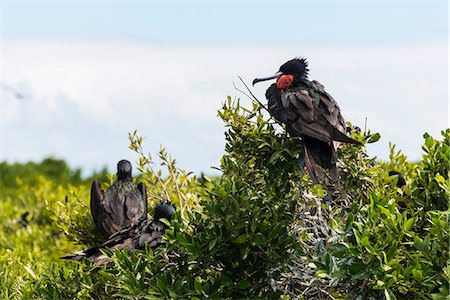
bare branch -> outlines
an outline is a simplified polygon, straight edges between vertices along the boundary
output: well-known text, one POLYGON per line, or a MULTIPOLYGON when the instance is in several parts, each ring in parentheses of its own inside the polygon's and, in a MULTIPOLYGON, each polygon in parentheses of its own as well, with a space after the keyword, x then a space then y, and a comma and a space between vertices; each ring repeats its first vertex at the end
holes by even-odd
POLYGON ((245 92, 237 87, 233 81, 233 84, 234 88, 238 91, 242 93, 250 99, 255 103, 256 103, 267 111, 269 111, 268 110, 265 105, 262 104, 256 97, 252 92, 248 86, 240 76, 238 76, 238 77, 247 90, 248 93, 245 92))

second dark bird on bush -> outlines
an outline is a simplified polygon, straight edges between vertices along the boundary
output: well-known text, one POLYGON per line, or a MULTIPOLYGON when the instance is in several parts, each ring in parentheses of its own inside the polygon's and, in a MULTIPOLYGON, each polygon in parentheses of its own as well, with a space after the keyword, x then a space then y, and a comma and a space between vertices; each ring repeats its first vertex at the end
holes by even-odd
POLYGON ((99 182, 93 181, 91 189, 91 200, 90 205, 92 217, 97 228, 103 233, 109 236, 127 227, 132 226, 147 218, 147 199, 145 186, 142 182, 135 186, 132 179, 132 166, 130 162, 126 160, 120 160, 117 165, 117 177, 113 184, 108 188, 106 192, 102 189, 99 182))
POLYGON ((109 237, 108 240, 99 247, 95 247, 69 256, 62 257, 62 259, 81 261, 86 258, 98 266, 114 267, 114 264, 107 255, 103 254, 101 250, 105 248, 109 248, 113 250, 125 250, 129 251, 137 249, 144 249, 146 245, 152 248, 156 248, 160 243, 167 227, 161 220, 162 219, 170 220, 175 211, 175 207, 169 203, 163 203, 156 205, 154 213, 154 220, 150 222, 147 218, 134 226, 128 227, 117 232, 109 237))
POLYGON ((252 84, 271 79, 276 79, 276 83, 272 84, 265 93, 268 101, 268 111, 277 122, 285 124, 290 135, 302 137, 304 148, 304 160, 309 174, 314 183, 318 183, 320 179, 326 178, 324 169, 329 170, 332 182, 337 183, 339 179, 337 165, 337 154, 336 149, 338 142, 355 144, 359 144, 359 142, 347 136, 345 122, 338 105, 331 95, 324 90, 324 86, 317 81, 308 79, 308 64, 305 58, 295 58, 283 64, 275 75, 263 78, 256 78, 252 84))

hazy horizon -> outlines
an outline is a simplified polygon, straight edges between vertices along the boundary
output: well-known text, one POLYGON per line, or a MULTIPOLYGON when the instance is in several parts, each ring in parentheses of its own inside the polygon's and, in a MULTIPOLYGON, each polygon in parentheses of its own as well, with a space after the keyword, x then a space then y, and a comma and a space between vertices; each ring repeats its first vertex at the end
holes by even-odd
MULTIPOLYGON (((217 115, 222 102, 230 95, 250 104, 233 86, 240 75, 248 84, 253 78, 272 74, 287 60, 297 56, 306 56, 310 64, 310 78, 318 80, 337 101, 346 120, 363 129, 366 116, 369 130, 381 133, 381 141, 368 146, 369 154, 387 160, 389 152, 388 141, 393 142, 411 161, 421 158, 422 134, 426 132, 440 139, 440 131, 448 127, 448 5, 446 1, 419 2, 415 1, 376 2, 370 1, 324 1, 316 3, 307 1, 266 2, 152 1, 123 2, 117 1, 98 1, 94 3, 82 1, 4 1, 0 4, 2 12, 0 161, 37 161, 49 156, 65 159, 73 167, 81 167, 87 174, 104 166, 114 172, 116 162, 124 157, 134 162, 137 157, 128 147, 128 132, 136 131, 145 138, 144 149, 155 157, 161 144, 187 171, 213 173, 209 167, 218 165, 224 150, 224 127, 217 115)), ((268 82, 253 87, 254 94, 263 102, 268 82)))

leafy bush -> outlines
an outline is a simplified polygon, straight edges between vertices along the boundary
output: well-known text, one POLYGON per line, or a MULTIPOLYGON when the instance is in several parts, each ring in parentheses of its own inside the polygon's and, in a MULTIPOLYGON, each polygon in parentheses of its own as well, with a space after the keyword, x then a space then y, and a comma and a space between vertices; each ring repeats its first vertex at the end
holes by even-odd
POLYGON ((343 242, 333 245, 333 253, 340 261, 337 272, 331 275, 343 278, 346 283, 360 288, 358 294, 364 294, 379 298, 382 294, 388 299, 404 298, 411 299, 446 299, 448 295, 448 286, 450 271, 448 259, 449 222, 448 218, 449 180, 449 148, 450 130, 442 131, 443 141, 438 141, 425 134, 424 154, 421 162, 416 165, 408 164, 401 152, 395 153, 391 147, 391 167, 402 169, 407 176, 407 184, 403 190, 396 187, 395 182, 381 181, 368 188, 369 195, 357 198, 349 210, 346 225, 346 236, 343 242))
POLYGON ((228 127, 226 152, 221 161, 222 176, 218 181, 209 181, 200 195, 202 211, 189 211, 189 222, 186 226, 177 218, 167 234, 169 260, 163 265, 160 257, 151 277, 156 295, 165 297, 232 298, 267 295, 274 297, 282 294, 270 283, 280 278, 280 270, 290 259, 296 247, 294 238, 289 229, 294 216, 296 196, 298 192, 293 183, 300 180, 299 175, 298 164, 291 162, 299 159, 299 141, 286 139, 284 135, 276 133, 273 125, 264 120, 261 111, 254 105, 252 112, 239 106, 239 101, 233 102, 230 97, 219 114, 228 127))
POLYGON ((218 114, 227 127, 225 153, 220 162, 221 177, 200 180, 190 173, 176 167, 175 161, 162 148, 158 154, 159 165, 141 148, 142 138, 135 132, 130 135, 130 148, 139 154, 138 168, 147 186, 150 210, 159 201, 171 200, 178 209, 165 236, 163 245, 154 251, 150 249, 129 253, 105 251, 115 263, 115 268, 103 269, 84 263, 65 262, 58 259, 66 251, 73 251, 100 243, 88 210, 89 184, 64 185, 50 177, 39 177, 31 186, 26 179, 20 180, 12 196, 2 195, 0 203, 0 247, 0 281, 0 292, 4 298, 29 299, 104 299, 118 298, 147 299, 171 298, 212 299, 268 298, 321 299, 448 299, 448 284, 450 277, 448 262, 448 200, 450 195, 449 164, 450 130, 444 130, 442 142, 425 134, 424 155, 420 162, 412 163, 392 145, 389 162, 381 162, 367 155, 364 144, 378 141, 380 134, 352 130, 352 137, 362 142, 364 146, 346 146, 338 149, 341 181, 338 188, 326 185, 311 185, 308 175, 298 166, 302 155, 301 139, 288 136, 255 104, 249 109, 229 97, 218 114), (403 172, 407 185, 398 189, 396 176, 389 176, 390 169, 403 172), (25 211, 30 211, 30 225, 25 228, 16 219, 25 211))

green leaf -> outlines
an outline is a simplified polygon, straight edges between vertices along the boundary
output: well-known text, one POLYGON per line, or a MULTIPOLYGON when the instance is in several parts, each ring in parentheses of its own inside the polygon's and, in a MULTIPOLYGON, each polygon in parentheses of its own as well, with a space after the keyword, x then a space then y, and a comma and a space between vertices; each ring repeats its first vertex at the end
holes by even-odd
POLYGON ((387 260, 390 261, 395 255, 397 248, 398 245, 397 242, 393 242, 389 247, 387 253, 386 252, 387 258, 387 260))
POLYGON ((233 241, 235 242, 233 243, 240 244, 244 243, 247 239, 247 234, 243 234, 241 235, 233 241))
POLYGON ((315 275, 316 277, 321 278, 325 278, 329 277, 329 276, 326 270, 320 270, 316 272, 315 275))
POLYGON ((23 266, 28 273, 34 278, 32 279, 36 279, 37 277, 34 271, 27 265, 23 265, 23 266))
POLYGON ((368 143, 374 143, 378 141, 381 137, 382 136, 378 133, 374 133, 376 134, 371 135, 367 142, 368 143))
POLYGON ((404 229, 405 231, 409 231, 414 223, 415 219, 413 218, 411 218, 407 220, 404 225, 404 229))
POLYGON ((213 249, 217 242, 217 239, 212 239, 214 240, 211 240, 208 246, 208 250, 211 251, 213 249))
POLYGON ((352 225, 354 220, 354 215, 353 213, 349 213, 348 217, 346 221, 345 230, 345 232, 348 232, 352 229, 352 225))
POLYGON ((241 280, 238 284, 238 288, 241 290, 248 289, 250 286, 251 285, 249 281, 247 280, 241 280))
POLYGON ((414 279, 418 281, 421 281, 423 277, 423 275, 422 271, 417 269, 413 269, 412 272, 414 279))
POLYGON ((325 258, 326 265, 328 274, 331 274, 333 270, 334 265, 333 263, 333 259, 332 255, 331 255, 328 253, 326 253, 325 258))
POLYGON ((382 212, 384 214, 388 217, 391 217, 391 212, 387 209, 384 207, 380 205, 377 205, 377 206, 382 212))
POLYGON ((189 243, 185 235, 185 233, 177 232, 176 235, 177 240, 183 245, 185 245, 189 244, 189 243))
POLYGON ((200 284, 201 279, 200 277, 196 277, 194 281, 194 286, 195 290, 197 293, 198 294, 202 294, 203 288, 201 282, 200 284))
POLYGON ((393 293, 393 292, 388 289, 384 289, 384 293, 385 297, 386 300, 394 300, 398 299, 396 297, 393 293))
POLYGON ((269 164, 272 164, 282 156, 282 150, 279 150, 275 151, 272 155, 269 160, 269 164))
POLYGON ((267 243, 267 241, 265 237, 260 233, 255 234, 257 235, 253 235, 251 239, 253 244, 256 245, 263 245, 267 243))

